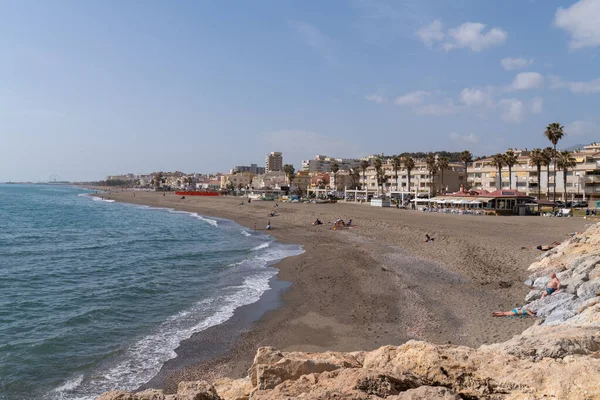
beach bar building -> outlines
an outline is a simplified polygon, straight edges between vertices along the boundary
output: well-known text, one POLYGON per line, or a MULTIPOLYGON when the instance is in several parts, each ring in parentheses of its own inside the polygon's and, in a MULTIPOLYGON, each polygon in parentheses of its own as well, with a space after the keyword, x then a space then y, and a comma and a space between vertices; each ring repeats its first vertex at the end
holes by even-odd
POLYGON ((514 190, 498 190, 491 192, 484 190, 479 191, 457 192, 449 195, 439 196, 429 199, 429 207, 438 208, 478 209, 490 214, 513 215, 526 215, 528 212, 528 206, 536 199, 524 193, 514 190))

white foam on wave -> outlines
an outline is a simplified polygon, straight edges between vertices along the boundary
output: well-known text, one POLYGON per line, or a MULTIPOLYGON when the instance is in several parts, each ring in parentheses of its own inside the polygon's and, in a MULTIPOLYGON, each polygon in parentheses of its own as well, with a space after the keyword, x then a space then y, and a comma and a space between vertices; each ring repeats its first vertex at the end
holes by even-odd
POLYGON ((215 220, 208 218, 205 217, 196 213, 191 213, 191 215, 195 218, 200 220, 206 222, 215 227, 218 227, 218 222, 215 220))
POLYGON ((250 233, 244 230, 241 230, 242 235, 247 236, 245 237, 250 237, 251 235, 250 233))
POLYGON ((73 379, 66 381, 65 383, 58 387, 53 390, 54 392, 60 396, 60 398, 63 398, 62 394, 71 391, 80 385, 83 381, 84 377, 83 374, 79 375, 73 379))
POLYGON ((92 199, 95 201, 101 201, 109 203, 114 203, 115 201, 116 200, 108 199, 104 199, 100 197, 92 196, 92 199))
POLYGON ((268 248, 270 246, 270 242, 266 242, 250 249, 250 251, 257 251, 259 250, 268 248))

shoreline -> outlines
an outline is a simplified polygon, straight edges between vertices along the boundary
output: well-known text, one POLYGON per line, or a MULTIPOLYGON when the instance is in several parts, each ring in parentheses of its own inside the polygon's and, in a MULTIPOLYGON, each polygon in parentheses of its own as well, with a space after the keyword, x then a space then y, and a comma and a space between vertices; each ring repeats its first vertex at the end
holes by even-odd
MULTIPOLYGON (((207 354, 207 347, 213 337, 223 337, 227 332, 226 323, 195 334, 177 349, 178 357, 167 363, 155 378, 142 387, 161 387, 168 393, 175 391, 180 380, 214 379, 224 376, 236 378, 245 374, 257 347, 269 345, 285 351, 364 350, 373 349, 385 344, 400 344, 412 339, 476 346, 508 339, 531 325, 534 321, 518 320, 500 322, 487 315, 493 310, 511 307, 521 302, 527 289, 522 283, 527 265, 538 255, 530 250, 523 251, 514 244, 527 239, 539 242, 561 240, 559 235, 582 228, 585 222, 576 220, 554 223, 529 217, 507 217, 431 216, 412 211, 381 210, 362 205, 337 204, 327 205, 282 204, 272 222, 275 229, 269 233, 279 242, 303 245, 304 254, 282 260, 273 266, 279 270, 276 280, 292 282, 290 288, 279 294, 282 306, 266 312, 237 335, 229 349, 220 355, 207 354), (335 232, 326 226, 314 227, 310 225, 315 215, 327 222, 349 213, 360 228, 335 232), (437 238, 434 245, 423 244, 421 240, 424 227, 437 238), (505 230, 515 224, 528 232, 507 237, 505 230)), ((240 199, 230 198, 181 200, 173 193, 136 192, 137 197, 126 191, 103 196, 117 201, 170 208, 230 219, 250 229, 256 224, 263 227, 273 202, 254 202, 250 205, 239 206, 240 199)), ((235 311, 239 318, 245 314, 243 307, 235 311)))

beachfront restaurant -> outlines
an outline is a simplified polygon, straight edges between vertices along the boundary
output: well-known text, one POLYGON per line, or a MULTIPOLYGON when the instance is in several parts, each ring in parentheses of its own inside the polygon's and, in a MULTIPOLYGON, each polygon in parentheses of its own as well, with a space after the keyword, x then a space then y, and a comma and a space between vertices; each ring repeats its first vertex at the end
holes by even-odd
POLYGON ((471 192, 459 192, 454 194, 434 197, 429 201, 429 207, 435 207, 445 209, 481 210, 487 214, 518 215, 524 215, 528 214, 528 206, 534 199, 534 198, 516 190, 495 190, 497 191, 483 193, 475 191, 471 192))

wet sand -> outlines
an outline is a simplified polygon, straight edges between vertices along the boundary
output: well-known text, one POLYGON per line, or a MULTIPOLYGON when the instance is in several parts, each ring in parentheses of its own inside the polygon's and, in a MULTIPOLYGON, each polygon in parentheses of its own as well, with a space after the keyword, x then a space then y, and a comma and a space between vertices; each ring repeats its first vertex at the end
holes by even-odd
POLYGON ((270 232, 279 242, 301 244, 306 253, 283 260, 276 265, 279 272, 275 287, 256 304, 240 308, 229 322, 196 334, 177 349, 178 357, 168 362, 158 376, 144 386, 164 388, 167 393, 173 392, 180 380, 214 379, 221 376, 244 377, 258 346, 273 346, 285 351, 370 350, 385 344, 400 344, 411 339, 427 340, 436 343, 455 343, 474 347, 508 339, 533 323, 533 319, 498 319, 491 316, 492 311, 507 310, 522 304, 528 289, 523 284, 528 266, 540 253, 531 246, 565 240, 567 233, 582 230, 589 221, 577 218, 511 217, 444 215, 349 203, 325 204, 294 204, 254 201, 250 205, 237 198, 188 197, 184 200, 173 193, 135 192, 123 191, 103 196, 118 201, 197 212, 204 215, 231 219, 251 229, 263 230, 269 219, 274 229, 270 232), (355 227, 331 230, 336 217, 352 218, 355 227), (432 244, 423 242, 426 232, 436 239, 432 244), (325 225, 311 226, 318 217, 325 225), (272 210, 277 216, 267 217, 272 210))

